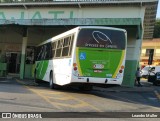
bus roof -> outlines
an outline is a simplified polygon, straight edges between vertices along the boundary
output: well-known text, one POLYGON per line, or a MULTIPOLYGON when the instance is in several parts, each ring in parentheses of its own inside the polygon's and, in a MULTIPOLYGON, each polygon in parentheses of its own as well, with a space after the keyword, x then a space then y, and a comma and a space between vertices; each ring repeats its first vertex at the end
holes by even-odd
POLYGON ((87 28, 90 29, 94 28, 95 30, 95 28, 100 29, 108 29, 120 31, 126 32, 126 30, 124 29, 116 28, 112 27, 98 26, 79 26, 77 27, 72 29, 60 34, 53 37, 37 45, 38 46, 45 44, 49 42, 51 42, 62 37, 62 36, 66 36, 70 34, 74 33, 79 29, 83 29, 87 28))

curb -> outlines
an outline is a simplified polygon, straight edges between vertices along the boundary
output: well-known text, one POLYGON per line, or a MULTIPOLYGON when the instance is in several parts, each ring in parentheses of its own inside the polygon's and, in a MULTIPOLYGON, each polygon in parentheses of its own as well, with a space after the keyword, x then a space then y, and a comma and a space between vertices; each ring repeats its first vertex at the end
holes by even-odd
POLYGON ((147 87, 143 87, 133 88, 123 89, 125 88, 121 88, 117 89, 119 88, 115 89, 110 88, 109 90, 109 88, 107 89, 97 88, 97 87, 93 89, 94 91, 107 92, 153 92, 154 90, 154 89, 147 87), (143 89, 142 90, 142 88, 143 88, 143 89), (145 90, 145 88, 146 88, 146 89, 145 90))
POLYGON ((160 95, 157 90, 154 90, 154 92, 158 100, 160 101, 160 95))
POLYGON ((27 86, 38 86, 38 84, 34 82, 25 82, 21 80, 17 79, 16 78, 16 82, 18 82, 20 84, 27 86))

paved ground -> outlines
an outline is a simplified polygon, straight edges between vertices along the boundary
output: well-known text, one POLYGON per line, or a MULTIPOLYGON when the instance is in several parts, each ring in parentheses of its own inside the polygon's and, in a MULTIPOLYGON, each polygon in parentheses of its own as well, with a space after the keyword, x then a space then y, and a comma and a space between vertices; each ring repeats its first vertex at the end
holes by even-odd
POLYGON ((93 91, 87 92, 83 92, 75 88, 65 88, 61 90, 52 90, 48 88, 48 83, 40 83, 39 85, 35 84, 32 80, 26 80, 4 79, 0 79, 0 111, 3 112, 160 112, 160 97, 159 99, 160 90, 158 86, 157 87, 153 86, 149 83, 143 82, 143 87, 136 87, 132 88, 124 87, 112 87, 108 88, 94 87, 93 91))

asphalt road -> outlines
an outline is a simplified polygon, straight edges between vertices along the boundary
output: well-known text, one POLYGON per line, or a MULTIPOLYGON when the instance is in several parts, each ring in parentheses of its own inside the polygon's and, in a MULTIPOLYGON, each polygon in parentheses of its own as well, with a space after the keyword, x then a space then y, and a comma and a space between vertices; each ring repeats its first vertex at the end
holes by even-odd
MULTIPOLYGON (((132 91, 123 90, 116 91, 112 90, 111 86, 110 89, 100 88, 94 87, 93 91, 87 92, 83 92, 75 88, 66 88, 59 90, 53 90, 49 89, 48 84, 49 83, 41 83, 40 85, 36 86, 27 86, 14 79, 0 79, 0 112, 160 112, 160 100, 159 96, 160 92, 160 88, 158 86, 154 86, 150 85, 151 90, 147 91, 136 91, 132 90, 132 91)), ((123 119, 119 119, 117 120, 121 120, 123 119)))

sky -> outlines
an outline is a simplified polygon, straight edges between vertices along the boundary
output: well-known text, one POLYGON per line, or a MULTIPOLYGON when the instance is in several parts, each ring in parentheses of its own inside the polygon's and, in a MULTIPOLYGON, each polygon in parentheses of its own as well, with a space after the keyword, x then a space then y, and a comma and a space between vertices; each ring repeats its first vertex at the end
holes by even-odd
POLYGON ((157 14, 156 18, 160 18, 160 2, 159 0, 158 7, 157 14))

